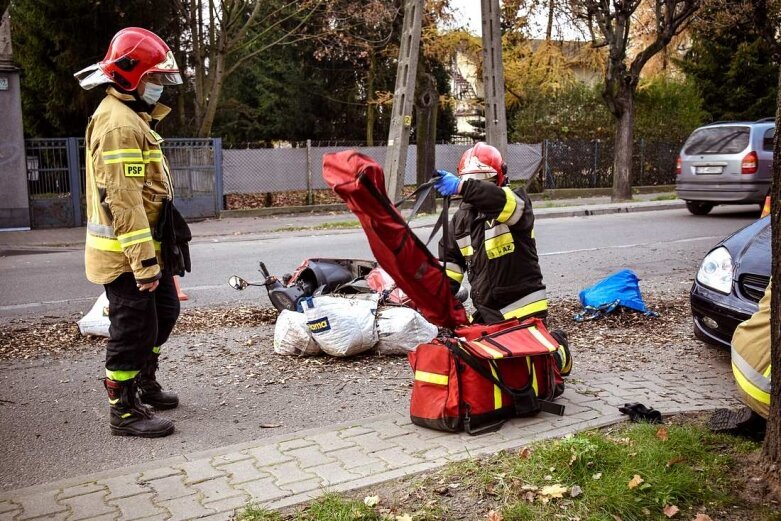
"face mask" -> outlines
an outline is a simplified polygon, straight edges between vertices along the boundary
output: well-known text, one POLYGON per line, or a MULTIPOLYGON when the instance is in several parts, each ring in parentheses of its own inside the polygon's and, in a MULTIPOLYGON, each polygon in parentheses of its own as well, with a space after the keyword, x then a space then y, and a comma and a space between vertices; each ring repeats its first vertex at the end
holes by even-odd
POLYGON ((160 98, 162 94, 163 90, 163 86, 152 83, 147 82, 144 87, 144 91, 141 97, 147 104, 152 105, 156 104, 160 98))

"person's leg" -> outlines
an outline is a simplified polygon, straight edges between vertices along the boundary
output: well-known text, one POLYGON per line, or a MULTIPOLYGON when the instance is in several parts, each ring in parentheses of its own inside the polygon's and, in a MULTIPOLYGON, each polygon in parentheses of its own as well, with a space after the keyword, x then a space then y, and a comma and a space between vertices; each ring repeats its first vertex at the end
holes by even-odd
POLYGON ((135 279, 131 273, 124 273, 110 283, 104 286, 109 302, 110 337, 106 352, 106 375, 105 386, 108 392, 110 407, 110 426, 112 434, 148 437, 166 436, 174 431, 173 423, 166 419, 155 417, 149 409, 138 403, 136 395, 136 380, 153 346, 157 333, 157 322, 154 299, 148 292, 142 292, 137 289, 135 279))
POLYGON ((152 349, 145 361, 138 378, 139 397, 142 402, 158 409, 169 409, 177 407, 179 402, 178 397, 175 393, 164 391, 158 381, 156 376, 161 348, 168 338, 175 324, 180 312, 180 304, 173 277, 170 273, 163 271, 159 284, 153 295, 157 321, 157 327, 152 349))

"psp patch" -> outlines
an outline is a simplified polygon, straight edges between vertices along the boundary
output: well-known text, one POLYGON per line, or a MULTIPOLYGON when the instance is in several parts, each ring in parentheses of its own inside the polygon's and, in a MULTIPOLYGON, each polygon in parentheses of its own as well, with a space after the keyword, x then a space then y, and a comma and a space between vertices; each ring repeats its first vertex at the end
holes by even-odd
POLYGON ((314 334, 322 333, 330 330, 331 328, 328 318, 329 317, 325 317, 306 322, 311 332, 314 334))
POLYGON ((130 164, 127 163, 123 164, 124 172, 125 177, 144 177, 145 169, 145 164, 132 163, 130 164))

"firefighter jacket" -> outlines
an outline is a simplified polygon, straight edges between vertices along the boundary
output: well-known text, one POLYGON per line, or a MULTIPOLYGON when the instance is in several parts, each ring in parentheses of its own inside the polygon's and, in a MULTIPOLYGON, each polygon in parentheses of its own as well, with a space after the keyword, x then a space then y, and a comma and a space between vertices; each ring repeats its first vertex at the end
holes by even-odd
POLYGON ((453 217, 447 245, 440 241, 440 258, 446 261, 446 273, 455 284, 460 285, 466 273, 470 280, 472 301, 484 322, 489 323, 511 318, 522 318, 532 315, 546 315, 548 306, 545 289, 539 264, 534 233, 534 217, 530 199, 522 188, 513 191, 508 187, 499 187, 490 182, 469 179, 463 183, 461 192, 463 199, 460 207, 453 217))
POLYGON ((109 87, 104 98, 89 121, 86 133, 86 180, 87 232, 85 255, 86 276, 92 283, 103 284, 111 282, 124 272, 132 272, 137 282, 146 283, 159 279, 161 275, 160 245, 151 237, 164 201, 173 198, 173 186, 166 161, 161 150, 162 138, 153 130, 156 123, 170 112, 169 108, 157 103, 150 115, 133 96, 109 87))
POLYGON ((756 413, 767 419, 769 414, 771 383, 771 330, 770 317, 771 295, 771 285, 768 285, 764 295, 760 301, 758 311, 747 320, 738 325, 731 342, 731 358, 733 373, 743 402, 756 413))

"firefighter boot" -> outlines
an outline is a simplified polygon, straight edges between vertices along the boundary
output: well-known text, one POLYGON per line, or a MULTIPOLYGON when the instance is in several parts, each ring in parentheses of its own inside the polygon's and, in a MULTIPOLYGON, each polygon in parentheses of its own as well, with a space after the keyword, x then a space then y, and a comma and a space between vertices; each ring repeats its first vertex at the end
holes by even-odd
POLYGON ((172 392, 164 391, 159 383, 156 379, 156 374, 158 367, 158 362, 159 354, 152 354, 146 362, 137 377, 137 383, 139 391, 139 397, 140 401, 159 410, 176 408, 179 403, 178 396, 172 392))
POLYGON ((146 437, 150 438, 167 436, 174 431, 174 424, 170 420, 155 416, 150 409, 137 401, 135 380, 117 381, 107 379, 103 382, 109 395, 110 411, 110 427, 112 435, 146 437))

